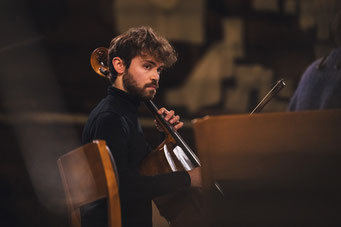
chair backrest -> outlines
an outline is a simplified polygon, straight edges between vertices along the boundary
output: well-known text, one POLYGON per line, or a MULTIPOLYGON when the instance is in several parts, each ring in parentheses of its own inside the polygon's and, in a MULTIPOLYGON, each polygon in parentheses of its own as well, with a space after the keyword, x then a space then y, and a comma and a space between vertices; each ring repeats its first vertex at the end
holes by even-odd
POLYGON ((108 227, 121 227, 121 214, 117 173, 115 163, 107 146, 106 145, 105 141, 98 140, 78 148, 60 157, 57 162, 61 176, 66 196, 66 201, 70 214, 71 222, 73 227, 81 227, 81 222, 80 207, 103 198, 107 198, 108 216, 108 227))

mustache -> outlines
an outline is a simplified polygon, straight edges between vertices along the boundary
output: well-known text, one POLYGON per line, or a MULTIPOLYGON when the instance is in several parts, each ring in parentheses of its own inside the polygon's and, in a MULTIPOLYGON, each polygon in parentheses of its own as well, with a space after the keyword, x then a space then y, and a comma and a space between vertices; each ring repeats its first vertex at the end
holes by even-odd
POLYGON ((152 81, 152 82, 147 84, 144 86, 145 88, 148 87, 155 87, 157 90, 159 87, 158 82, 156 81, 152 81))

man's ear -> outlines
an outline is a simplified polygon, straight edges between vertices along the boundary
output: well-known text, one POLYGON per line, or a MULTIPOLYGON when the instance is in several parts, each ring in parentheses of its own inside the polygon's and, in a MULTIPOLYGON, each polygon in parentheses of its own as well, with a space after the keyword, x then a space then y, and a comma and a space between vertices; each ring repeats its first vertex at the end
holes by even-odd
POLYGON ((124 62, 121 58, 117 57, 114 57, 112 61, 113 66, 118 75, 122 74, 124 73, 126 68, 124 62))

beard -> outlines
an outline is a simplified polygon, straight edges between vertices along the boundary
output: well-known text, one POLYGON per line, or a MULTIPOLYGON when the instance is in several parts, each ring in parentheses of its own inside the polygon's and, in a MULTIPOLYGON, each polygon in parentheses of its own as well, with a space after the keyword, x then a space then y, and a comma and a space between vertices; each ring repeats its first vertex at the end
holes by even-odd
POLYGON ((138 98, 143 101, 147 101, 153 99, 156 93, 155 90, 152 90, 148 91, 147 88, 151 86, 156 86, 157 89, 158 87, 158 85, 156 81, 151 82, 153 83, 146 84, 141 88, 142 87, 138 87, 138 85, 136 81, 131 74, 127 71, 123 76, 123 85, 126 91, 130 94, 138 98))

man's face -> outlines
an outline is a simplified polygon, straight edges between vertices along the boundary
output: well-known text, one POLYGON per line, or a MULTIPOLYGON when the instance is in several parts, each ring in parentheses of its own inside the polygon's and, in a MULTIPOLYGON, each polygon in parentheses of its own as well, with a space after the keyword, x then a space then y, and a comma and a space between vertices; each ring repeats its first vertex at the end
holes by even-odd
POLYGON ((137 96, 143 100, 151 100, 155 95, 158 87, 159 79, 160 74, 163 69, 163 63, 158 62, 152 57, 144 55, 141 56, 137 56, 132 59, 129 68, 123 76, 123 85, 125 90, 129 93, 133 95, 137 96))

